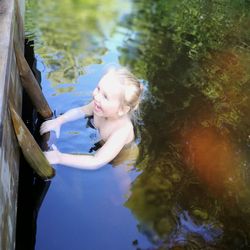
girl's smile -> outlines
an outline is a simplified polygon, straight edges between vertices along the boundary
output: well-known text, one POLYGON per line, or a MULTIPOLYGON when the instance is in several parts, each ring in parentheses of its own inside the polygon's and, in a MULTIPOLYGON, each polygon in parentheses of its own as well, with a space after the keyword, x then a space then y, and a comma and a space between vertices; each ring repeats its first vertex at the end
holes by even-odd
POLYGON ((102 110, 100 106, 100 104, 99 106, 95 100, 94 103, 94 110, 96 113, 100 113, 102 110))

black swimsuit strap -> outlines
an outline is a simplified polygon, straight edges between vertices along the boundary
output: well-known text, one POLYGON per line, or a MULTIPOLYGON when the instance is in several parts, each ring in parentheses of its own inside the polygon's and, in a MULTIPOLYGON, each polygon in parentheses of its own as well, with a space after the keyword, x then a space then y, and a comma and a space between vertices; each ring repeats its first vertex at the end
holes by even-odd
POLYGON ((88 116, 85 116, 85 119, 87 119, 86 127, 90 127, 91 128, 96 129, 93 123, 94 116, 92 115, 88 116))

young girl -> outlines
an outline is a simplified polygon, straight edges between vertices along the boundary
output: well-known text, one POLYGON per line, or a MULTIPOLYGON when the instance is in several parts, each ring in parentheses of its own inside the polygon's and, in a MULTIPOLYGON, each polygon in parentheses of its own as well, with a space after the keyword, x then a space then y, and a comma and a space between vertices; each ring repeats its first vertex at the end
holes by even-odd
POLYGON ((142 90, 142 86, 138 80, 125 68, 109 70, 101 79, 93 92, 93 100, 88 104, 82 107, 72 109, 55 119, 44 122, 40 129, 40 133, 43 134, 54 129, 58 138, 60 131, 61 124, 87 116, 93 116, 92 125, 99 130, 100 138, 104 143, 102 147, 93 155, 77 155, 61 153, 54 146, 52 151, 44 152, 45 156, 51 164, 62 164, 71 167, 93 170, 101 167, 113 160, 123 148, 134 140, 134 129, 130 118, 138 107, 142 90))

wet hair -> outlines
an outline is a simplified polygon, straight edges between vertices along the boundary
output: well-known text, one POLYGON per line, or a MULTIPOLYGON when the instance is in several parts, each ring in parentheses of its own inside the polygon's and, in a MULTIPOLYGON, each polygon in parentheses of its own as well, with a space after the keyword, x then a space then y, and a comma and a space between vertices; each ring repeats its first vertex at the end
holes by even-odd
POLYGON ((129 113, 132 116, 137 116, 136 112, 135 111, 139 112, 139 106, 143 90, 143 86, 140 82, 127 68, 123 67, 119 68, 112 68, 108 70, 108 73, 112 73, 116 75, 120 81, 120 82, 124 87, 124 93, 123 100, 122 104, 127 106, 130 108, 129 113))

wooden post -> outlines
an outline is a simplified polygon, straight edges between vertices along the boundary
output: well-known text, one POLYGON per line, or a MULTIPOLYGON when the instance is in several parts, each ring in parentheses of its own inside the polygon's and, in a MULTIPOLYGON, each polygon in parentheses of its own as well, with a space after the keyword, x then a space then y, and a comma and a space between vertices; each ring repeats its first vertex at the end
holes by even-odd
POLYGON ((40 87, 29 66, 18 43, 15 42, 14 45, 17 63, 21 80, 22 85, 25 90, 29 96, 34 106, 37 111, 42 117, 46 119, 51 117, 53 113, 52 112, 42 92, 40 87))
POLYGON ((25 125, 20 117, 15 110, 15 109, 13 105, 10 100, 9 103, 9 107, 14 128, 19 144, 22 150, 24 156, 27 161, 30 165, 41 178, 46 179, 51 178, 55 175, 55 171, 51 166, 43 153, 33 137, 26 126, 25 125))

